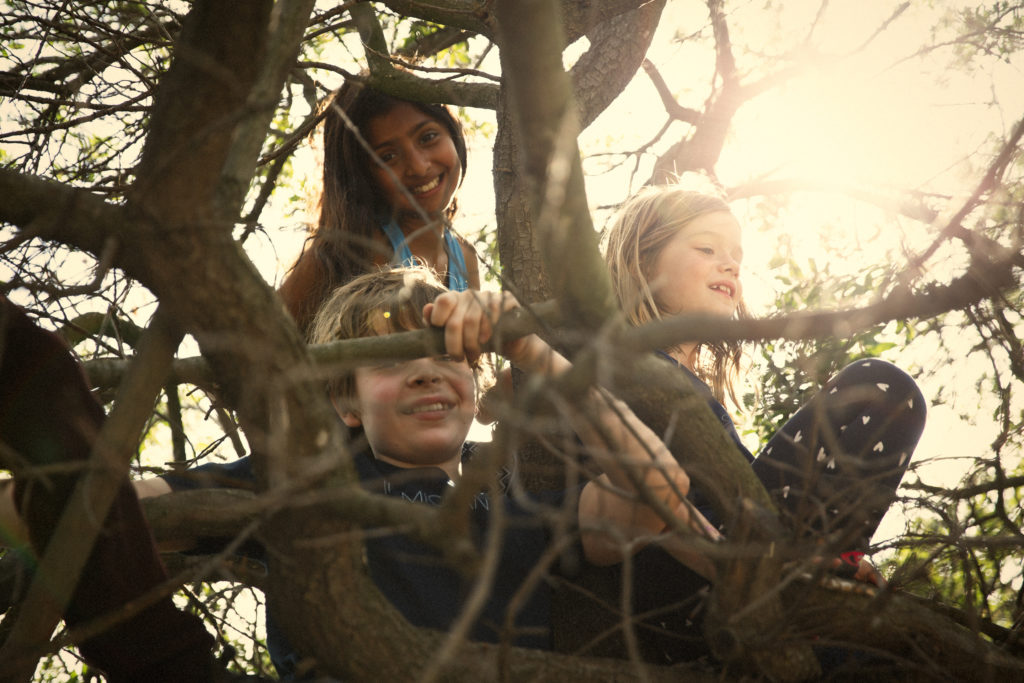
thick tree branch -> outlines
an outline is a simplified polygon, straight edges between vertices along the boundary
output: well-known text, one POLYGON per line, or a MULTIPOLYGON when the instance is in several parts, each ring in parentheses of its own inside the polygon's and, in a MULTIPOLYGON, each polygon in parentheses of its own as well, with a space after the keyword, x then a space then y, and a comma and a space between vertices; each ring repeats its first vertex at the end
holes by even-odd
POLYGON ((1013 658, 980 636, 947 619, 939 617, 934 610, 917 599, 884 593, 873 599, 852 592, 844 593, 797 584, 789 589, 787 603, 797 607, 787 616, 791 624, 807 633, 817 634, 820 642, 842 644, 855 643, 901 661, 910 680, 916 680, 915 673, 925 680, 940 680, 1019 679, 1024 673, 1024 664, 1018 659, 1013 658))
MULTIPOLYGON (((268 518, 281 508, 291 506, 323 505, 325 519, 338 520, 364 528, 383 529, 401 528, 409 537, 433 546, 442 551, 451 564, 471 572, 479 559, 479 554, 468 535, 458 533, 447 521, 447 507, 423 509, 408 501, 370 493, 358 486, 339 483, 324 489, 317 488, 325 477, 314 469, 303 478, 294 480, 288 486, 257 494, 237 489, 204 489, 180 492, 143 500, 147 518, 158 540, 176 547, 190 545, 200 539, 224 541, 235 538, 242 530, 268 518)), ((257 535, 263 537, 263 530, 258 530, 257 535)))
MULTIPOLYGON (((417 0, 385 0, 381 3, 403 16, 420 18, 442 25, 464 29, 495 40, 497 32, 493 3, 482 3, 475 0, 447 0, 443 2, 422 3, 417 0)), ((621 15, 642 7, 648 0, 563 0, 555 3, 558 7, 558 15, 565 32, 566 39, 556 48, 558 53, 568 44, 591 32, 595 27, 613 20, 621 15)))
MULTIPOLYGON (((1009 262, 978 264, 964 275, 945 285, 931 285, 917 292, 899 288, 877 303, 862 308, 801 313, 762 319, 732 320, 696 314, 684 314, 620 332, 613 343, 632 352, 648 352, 686 342, 792 340, 847 337, 887 321, 932 317, 976 303, 1015 284, 1010 267, 1017 263, 1014 254, 1009 262)), ((366 339, 353 339, 310 347, 310 355, 317 365, 370 363, 384 359, 408 359, 439 353, 444 347, 443 330, 433 328, 366 339)), ((531 305, 527 310, 502 318, 497 327, 497 339, 517 337, 555 327, 565 327, 568 321, 560 312, 556 301, 531 305)), ((86 362, 85 366, 95 386, 113 386, 125 367, 127 361, 101 359, 86 362)), ((183 382, 209 386, 211 380, 205 362, 196 357, 176 360, 173 367, 174 376, 183 382)))
POLYGON ((657 0, 646 4, 595 27, 588 35, 591 47, 577 61, 570 73, 574 89, 574 99, 579 110, 581 129, 586 129, 622 91, 632 78, 643 61, 661 17, 665 4, 664 0, 657 0))
POLYGON ((392 95, 417 101, 450 103, 454 105, 493 109, 497 107, 498 86, 485 83, 464 83, 448 80, 421 78, 403 69, 397 69, 388 54, 381 27, 376 15, 368 4, 357 4, 351 11, 365 48, 370 74, 366 81, 373 88, 392 95))
POLYGON ((585 35, 589 35, 597 27, 604 25, 612 25, 621 21, 622 15, 639 10, 643 11, 644 6, 648 4, 660 4, 649 0, 562 0, 557 3, 559 7, 560 21, 566 40, 566 44, 570 44, 585 35))
POLYGON ((219 212, 226 218, 234 218, 246 195, 256 162, 267 135, 267 128, 272 118, 287 74, 293 66, 299 52, 299 47, 314 4, 313 0, 293 0, 292 2, 275 4, 268 22, 272 33, 266 38, 267 49, 266 56, 260 63, 260 71, 247 96, 245 106, 248 116, 235 127, 232 143, 223 167, 216 193, 219 212))
MULTIPOLYGON (((10 169, 0 168, 0 195, 5 198, 0 204, 0 220, 21 227, 23 232, 21 239, 31 237, 62 242, 98 255, 102 253, 108 235, 141 238, 141 234, 135 223, 126 218, 123 208, 108 204, 91 192, 76 189, 61 183, 17 172, 10 169)), ((119 261, 126 257, 121 252, 119 261)))
POLYGON ((881 323, 910 318, 931 318, 952 310, 957 310, 986 298, 997 295, 1000 291, 1015 284, 1011 268, 1015 259, 1008 261, 976 264, 964 275, 945 285, 930 285, 917 294, 903 288, 892 292, 883 301, 863 308, 831 312, 811 312, 764 319, 733 321, 707 316, 678 316, 649 324, 625 336, 627 346, 636 350, 664 348, 685 340, 723 341, 779 339, 843 338, 881 323))
MULTIPOLYGON (((267 57, 267 26, 272 5, 265 0, 256 0, 242 6, 246 11, 217 2, 197 3, 189 14, 175 49, 175 62, 160 83, 151 116, 151 124, 138 169, 138 178, 131 194, 132 203, 168 227, 179 221, 195 222, 204 228, 216 220, 233 219, 238 213, 225 217, 224 208, 215 203, 217 188, 240 124, 250 117, 247 103, 267 57), (229 24, 235 25, 226 35, 219 31, 229 24)), ((239 141, 246 150, 240 157, 248 156, 251 135, 239 141)))
POLYGON ((593 330, 612 315, 616 308, 609 281, 590 218, 576 140, 579 128, 568 77, 563 70, 558 46, 562 43, 560 21, 550 2, 542 0, 521 0, 498 4, 498 15, 501 25, 501 56, 503 72, 520 139, 531 141, 523 150, 522 166, 528 185, 534 229, 549 278, 576 330, 593 330))
MULTIPOLYGON (((102 524, 118 491, 125 484, 131 460, 151 412, 152 404, 161 387, 182 334, 174 325, 165 309, 160 309, 140 342, 138 355, 118 390, 117 399, 94 444, 87 469, 79 481, 47 546, 17 620, 0 651, 0 660, 15 662, 25 652, 34 652, 38 643, 46 642, 67 606, 102 524)), ((25 668, 15 679, 28 678, 36 667, 37 654, 25 660, 25 668)))
POLYGON ((402 16, 419 18, 438 24, 470 31, 494 39, 494 21, 490 3, 482 3, 475 0, 448 0, 426 3, 415 0, 383 0, 382 4, 402 16))

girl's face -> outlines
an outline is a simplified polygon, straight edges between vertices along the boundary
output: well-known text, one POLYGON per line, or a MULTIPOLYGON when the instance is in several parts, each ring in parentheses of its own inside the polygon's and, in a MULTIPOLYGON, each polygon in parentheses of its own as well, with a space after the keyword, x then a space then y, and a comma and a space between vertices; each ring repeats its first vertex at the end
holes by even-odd
POLYGON ((739 278, 741 261, 743 256, 740 227, 734 216, 725 210, 698 216, 683 227, 668 241, 657 256, 648 278, 653 295, 664 313, 671 315, 687 312, 707 313, 731 317, 741 302, 742 288, 739 278))
POLYGON ((376 162, 371 164, 370 175, 400 220, 421 221, 417 207, 433 218, 438 218, 449 204, 460 183, 462 168, 452 136, 444 124, 409 103, 402 102, 386 113, 371 119, 365 131, 367 140, 374 151, 394 174, 398 182, 376 162), (414 198, 415 204, 406 196, 406 192, 414 198))

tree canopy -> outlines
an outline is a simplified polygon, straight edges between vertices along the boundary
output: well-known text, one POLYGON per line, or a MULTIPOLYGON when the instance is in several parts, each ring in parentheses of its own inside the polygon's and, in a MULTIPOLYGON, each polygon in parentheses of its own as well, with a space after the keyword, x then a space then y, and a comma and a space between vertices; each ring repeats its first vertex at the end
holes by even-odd
MULTIPOLYGON (((728 674, 797 681, 817 674, 808 646, 816 636, 896 657, 908 678, 1021 676, 1022 578, 1022 271, 1024 267, 1024 104, 1019 97, 1024 5, 1018 2, 856 3, 727 3, 720 0, 533 0, 331 3, 296 0, 66 3, 7 0, 0 26, 0 204, 3 292, 69 340, 110 410, 104 433, 124 475, 252 453, 260 460, 261 491, 258 495, 174 494, 147 507, 157 537, 172 538, 184 528, 213 536, 255 536, 272 551, 266 576, 235 557, 168 558, 193 604, 206 603, 212 629, 237 645, 236 666, 263 675, 268 668, 247 596, 279 604, 288 636, 337 678, 558 679, 678 676, 678 671, 637 663, 627 618, 609 622, 624 644, 618 660, 574 642, 557 653, 515 651, 412 628, 388 605, 363 572, 355 527, 411 523, 422 538, 460 549, 447 512, 384 505, 354 485, 345 442, 313 369, 328 355, 354 359, 419 355, 437 343, 428 333, 377 345, 308 349, 273 291, 295 254, 314 171, 303 170, 323 101, 347 78, 408 99, 454 104, 472 131, 473 155, 456 229, 476 243, 491 280, 538 307, 534 324, 577 361, 571 382, 518 396, 506 414, 536 428, 551 449, 523 447, 500 429, 494 436, 495 469, 519 450, 525 485, 542 488, 566 475, 556 437, 542 431, 567 397, 598 380, 611 385, 668 443, 733 531, 714 556, 720 579, 711 590, 705 635, 728 674), (874 541, 885 553, 891 587, 867 596, 797 579, 788 562, 806 552, 780 531, 767 494, 681 378, 667 376, 646 352, 684 340, 756 341, 741 402, 751 443, 772 433, 826 378, 856 357, 883 356, 907 368, 921 383, 939 421, 967 426, 958 441, 931 440, 901 491, 906 528, 874 541), (729 198, 746 224, 755 320, 726 322, 683 316, 630 331, 616 312, 598 242, 607 213, 640 185, 674 181, 702 184, 729 198), (850 165, 864 149, 863 177, 801 162, 797 151, 816 147, 850 165), (492 170, 494 211, 478 183, 480 161, 492 170), (928 463, 955 460, 953 478, 928 463), (227 577, 234 582, 201 587, 194 581, 227 577)), ((4 654, 27 646, 55 654, 63 644, 31 595, 3 620, 4 654)), ((90 530, 79 528, 79 547, 42 559, 35 576, 74 583, 62 562, 88 552, 90 530)), ((571 594, 555 628, 573 632, 588 615, 571 594)), ((101 516, 102 507, 68 511, 62 526, 101 516)), ((60 678, 65 664, 51 658, 38 670, 41 679, 60 678)), ((5 675, 31 677, 32 666, 0 665, 5 675)), ((7 589, 5 608, 24 597, 7 589)), ((689 674, 719 676, 695 665, 689 674)))

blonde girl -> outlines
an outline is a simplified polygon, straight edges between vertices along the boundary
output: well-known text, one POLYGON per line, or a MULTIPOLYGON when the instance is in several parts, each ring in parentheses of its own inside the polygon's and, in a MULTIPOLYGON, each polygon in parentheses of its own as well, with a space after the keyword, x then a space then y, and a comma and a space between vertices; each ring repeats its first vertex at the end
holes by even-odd
MULTIPOLYGON (((741 351, 738 344, 687 343, 657 351, 660 356, 680 369, 706 398, 716 416, 789 519, 797 535, 824 536, 842 553, 849 572, 877 581, 861 564, 862 551, 889 505, 924 427, 925 402, 913 379, 894 366, 878 359, 859 360, 840 371, 766 443, 755 458, 744 445, 722 403, 726 394, 733 392, 732 380, 738 369, 741 351)), ((673 186, 646 187, 624 204, 609 230, 606 258, 620 306, 633 325, 684 313, 702 313, 737 318, 745 316, 740 275, 743 256, 741 227, 724 200, 673 186)), ((699 504, 700 493, 695 486, 690 490, 702 512, 715 523, 713 512, 699 504)))

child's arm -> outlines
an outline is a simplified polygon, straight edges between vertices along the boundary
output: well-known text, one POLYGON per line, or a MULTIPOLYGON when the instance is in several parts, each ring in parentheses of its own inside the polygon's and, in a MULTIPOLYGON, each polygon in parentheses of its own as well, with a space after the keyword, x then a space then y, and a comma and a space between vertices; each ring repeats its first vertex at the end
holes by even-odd
MULTIPOLYGON (((623 403, 601 390, 594 389, 585 409, 572 416, 577 435, 595 452, 608 454, 601 463, 605 473, 585 486, 580 498, 579 515, 584 551, 591 562, 606 564, 621 561, 624 555, 622 539, 630 540, 663 532, 667 526, 662 516, 641 499, 637 486, 643 487, 681 521, 712 536, 718 535, 713 527, 685 502, 690 479, 659 438, 623 403)), ((468 291, 445 293, 423 309, 428 324, 445 327, 446 352, 455 357, 473 360, 480 355, 482 347, 493 336, 493 324, 501 314, 520 305, 510 293, 468 291)), ((572 364, 535 334, 504 343, 501 352, 510 361, 527 372, 556 376, 570 369, 572 364)), ((701 572, 711 571, 706 560, 679 547, 667 547, 677 558, 701 572)))
MULTIPOLYGON (((15 505, 13 492, 14 488, 12 479, 0 479, 0 548, 29 543, 29 536, 27 528, 15 505)), ((159 496, 173 491, 163 478, 153 477, 131 482, 138 499, 159 496)), ((169 552, 188 550, 191 546, 186 543, 157 543, 158 550, 169 552)))
MULTIPOLYGON (((585 485, 580 497, 579 517, 583 547, 588 560, 597 564, 617 563, 646 544, 645 539, 666 531, 669 527, 662 514, 644 500, 644 495, 658 501, 681 523, 709 538, 718 538, 718 531, 685 500, 689 489, 689 477, 664 444, 632 411, 626 404, 602 390, 593 390, 589 403, 589 422, 582 413, 574 418, 576 432, 597 458, 604 474, 585 485)), ((688 549, 677 535, 659 541, 670 554, 700 573, 709 577, 713 571, 711 563, 704 557, 688 549)))

